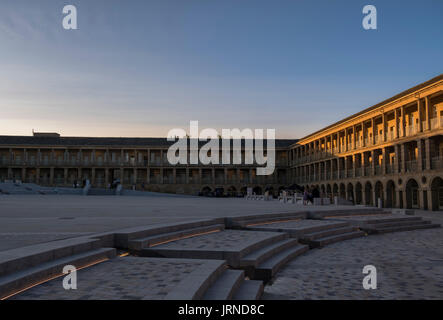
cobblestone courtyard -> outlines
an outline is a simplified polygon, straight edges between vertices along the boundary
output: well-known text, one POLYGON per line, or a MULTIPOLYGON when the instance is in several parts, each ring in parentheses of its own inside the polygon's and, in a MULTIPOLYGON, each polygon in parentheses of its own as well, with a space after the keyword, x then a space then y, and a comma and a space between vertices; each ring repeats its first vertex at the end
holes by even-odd
POLYGON ((443 228, 434 229, 392 233, 383 235, 374 235, 333 244, 322 249, 311 250, 294 260, 278 273, 273 285, 266 286, 263 299, 443 299, 443 228), (365 276, 362 272, 365 265, 373 265, 377 268, 378 286, 377 290, 363 290, 362 281, 365 276))

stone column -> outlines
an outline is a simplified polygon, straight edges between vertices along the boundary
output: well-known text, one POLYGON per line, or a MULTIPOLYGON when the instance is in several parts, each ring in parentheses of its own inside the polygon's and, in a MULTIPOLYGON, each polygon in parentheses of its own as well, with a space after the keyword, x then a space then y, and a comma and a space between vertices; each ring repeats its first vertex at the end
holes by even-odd
POLYGON ((39 184, 40 180, 40 168, 37 168, 36 171, 36 183, 39 184))
POLYGON ((109 182, 110 184, 109 179, 109 169, 107 168, 105 168, 105 188, 108 188, 109 182))
POLYGON ((394 172, 397 173, 401 171, 400 168, 400 160, 399 162, 400 156, 400 146, 397 144, 395 144, 394 147, 395 158, 394 159, 394 172))
POLYGON ((432 169, 431 168, 431 159, 430 144, 431 142, 429 138, 426 138, 425 141, 425 151, 426 165, 425 169, 428 170, 432 169))
POLYGON ((375 117, 371 118, 372 134, 372 139, 371 144, 374 145, 375 143, 376 130, 375 125, 375 118, 373 118, 375 117))
MULTIPOLYGON (((376 164, 375 157, 375 150, 372 150, 371 153, 371 160, 372 158, 371 167, 372 167, 371 170, 373 176, 375 176, 375 162, 376 164)), ((375 191, 375 188, 374 189, 375 191)))
POLYGON ((403 143, 400 145, 401 151, 401 173, 405 173, 406 171, 406 148, 405 143, 403 143))
POLYGON ((26 178, 26 169, 24 168, 22 168, 22 172, 21 176, 23 176, 21 178, 22 182, 25 182, 26 178))
POLYGON ((431 108, 430 99, 428 95, 426 98, 425 96, 425 106, 426 124, 426 130, 430 130, 431 129, 430 122, 431 112, 431 108))
POLYGON ((54 169, 52 166, 50 169, 50 182, 49 180, 50 185, 53 185, 54 183, 54 169))
POLYGON ((405 106, 402 106, 401 109, 401 137, 405 137, 406 136, 405 123, 405 106))
POLYGON ((399 122, 398 115, 398 110, 396 109, 394 110, 395 118, 395 134, 394 138, 398 138, 399 136, 398 120, 399 122))
POLYGON ((417 151, 418 149, 417 156, 417 168, 418 172, 421 172, 423 169, 423 165, 422 167, 423 161, 422 144, 422 143, 421 139, 418 139, 417 142, 417 151))
POLYGON ((423 131, 422 120, 422 102, 420 98, 417 101, 417 109, 419 124, 417 130, 418 132, 422 132, 423 131))
MULTIPOLYGON (((384 146, 382 149, 382 175, 386 174, 386 168, 387 160, 386 149, 384 146)), ((384 198, 387 199, 387 197, 384 198)))
POLYGON ((92 168, 91 171, 91 180, 90 182, 92 186, 95 185, 95 168, 92 168))
POLYGON ((132 181, 135 186, 137 183, 137 170, 135 167, 133 170, 133 181, 132 181))
POLYGON ((67 185, 68 183, 68 168, 64 168, 64 185, 67 185))

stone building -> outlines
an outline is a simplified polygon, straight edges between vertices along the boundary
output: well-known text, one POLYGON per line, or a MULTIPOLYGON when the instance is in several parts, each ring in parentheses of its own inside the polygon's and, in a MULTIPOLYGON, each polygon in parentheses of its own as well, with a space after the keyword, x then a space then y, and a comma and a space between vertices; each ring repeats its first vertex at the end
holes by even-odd
POLYGON ((297 143, 290 147, 290 179, 303 186, 317 187, 325 194, 349 199, 358 204, 378 205, 380 199, 384 207, 417 208, 437 210, 443 208, 443 75, 441 75, 403 92, 391 98, 300 139, 297 143))
POLYGON ((251 187, 255 193, 260 194, 267 190, 276 195, 280 190, 293 184, 311 188, 317 187, 323 194, 331 197, 338 196, 351 200, 356 204, 378 205, 380 201, 384 207, 416 208, 443 210, 443 74, 298 140, 276 140, 276 168, 272 176, 256 176, 256 165, 170 165, 166 156, 167 150, 172 143, 162 138, 88 138, 62 137, 57 134, 35 134, 31 136, 0 136, 0 180, 18 180, 46 185, 72 186, 75 181, 90 180, 94 187, 106 187, 118 178, 124 186, 153 191, 193 194, 215 192, 233 195, 246 192, 246 188, 251 187))
MULTIPOLYGON (((43 133, 35 133, 34 136, 0 136, 0 181, 11 180, 55 186, 73 186, 75 182, 90 181, 93 187, 106 188, 117 178, 127 188, 134 188, 151 191, 192 194, 217 192, 221 194, 245 194, 248 187, 258 194, 268 190, 275 194, 287 184, 288 168, 288 147, 297 140, 275 140, 276 168, 273 175, 265 176, 256 175, 257 164, 202 165, 204 164, 170 165, 167 158, 167 150, 173 143, 164 138, 90 138, 62 137, 57 134, 43 133)), ((242 151, 242 163, 245 163, 245 151, 243 142, 242 151)), ((231 149, 231 160, 233 152, 231 149)))

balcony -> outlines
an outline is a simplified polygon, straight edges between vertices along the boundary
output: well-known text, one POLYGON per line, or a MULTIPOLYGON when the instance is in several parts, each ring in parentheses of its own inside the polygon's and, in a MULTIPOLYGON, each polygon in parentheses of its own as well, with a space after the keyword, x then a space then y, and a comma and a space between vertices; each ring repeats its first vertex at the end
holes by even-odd
POLYGON ((417 171, 417 162, 416 160, 412 160, 410 161, 406 161, 406 171, 409 172, 413 172, 417 171))

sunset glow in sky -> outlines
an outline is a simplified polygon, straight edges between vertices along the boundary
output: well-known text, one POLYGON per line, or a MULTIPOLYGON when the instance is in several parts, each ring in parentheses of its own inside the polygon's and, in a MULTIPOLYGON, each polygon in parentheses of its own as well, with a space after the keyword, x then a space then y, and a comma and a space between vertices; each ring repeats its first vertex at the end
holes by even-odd
POLYGON ((164 0, 160 1, 68 0, 2 0, 0 6, 0 135, 30 135, 32 130, 58 132, 65 136, 165 136, 171 128, 188 128, 190 120, 198 120, 201 127, 226 128, 275 128, 278 138, 299 138, 429 79, 443 73, 443 0, 407 1, 370 1, 378 10, 378 30, 365 31, 362 27, 362 8, 369 1, 321 0, 280 1, 242 0, 164 0), (67 3, 77 6, 79 30, 66 31, 62 27, 62 9, 67 3))

